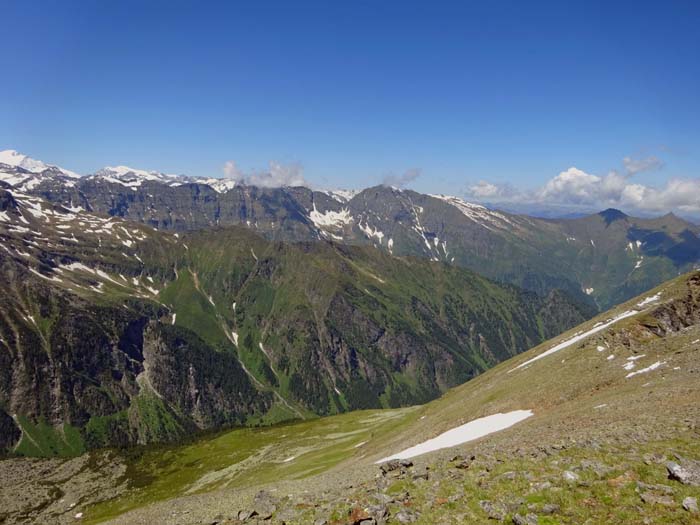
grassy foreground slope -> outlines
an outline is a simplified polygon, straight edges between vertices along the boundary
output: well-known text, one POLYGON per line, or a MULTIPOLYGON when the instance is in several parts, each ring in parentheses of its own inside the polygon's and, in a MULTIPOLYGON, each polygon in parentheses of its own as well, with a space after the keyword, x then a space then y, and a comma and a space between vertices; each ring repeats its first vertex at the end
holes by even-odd
MULTIPOLYGON (((114 517, 113 523, 238 523, 239 512, 272 513, 273 523, 357 523, 370 518, 379 523, 483 523, 490 520, 526 523, 697 523, 698 515, 692 513, 692 498, 700 497, 700 487, 668 479, 666 462, 673 459, 692 471, 700 458, 700 388, 698 384, 700 348, 700 272, 680 277, 523 354, 509 360, 424 406, 390 411, 358 412, 265 430, 236 430, 183 447, 148 450, 134 457, 109 456, 109 469, 122 464, 124 473, 101 491, 55 483, 63 492, 63 503, 77 503, 69 512, 55 502, 48 503, 53 519, 71 522, 78 509, 86 522, 101 522, 114 517), (380 470, 373 462, 475 418, 520 409, 532 409, 535 415, 508 429, 463 445, 414 458, 415 465, 380 470), (628 316, 530 364, 524 364, 547 351, 618 318, 627 311, 628 316)), ((106 453, 93 452, 81 473, 103 474, 107 468, 99 463, 106 453)))

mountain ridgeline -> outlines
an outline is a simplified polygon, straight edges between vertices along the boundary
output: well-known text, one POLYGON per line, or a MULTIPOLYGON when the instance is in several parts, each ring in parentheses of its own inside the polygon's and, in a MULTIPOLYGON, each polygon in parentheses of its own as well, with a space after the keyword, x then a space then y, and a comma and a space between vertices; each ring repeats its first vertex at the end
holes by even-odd
POLYGON ((672 215, 651 219, 632 218, 615 209, 581 218, 548 220, 496 211, 455 197, 425 194, 381 186, 358 191, 315 191, 304 187, 264 188, 243 185, 227 179, 208 179, 167 175, 124 167, 106 168, 84 178, 15 153, 0 153, 0 178, 17 191, 38 196, 71 209, 75 208, 134 220, 158 229, 180 232, 235 225, 246 227, 273 241, 330 241, 341 244, 374 246, 396 256, 414 256, 467 268, 498 281, 513 284, 544 296, 556 288, 603 311, 671 278, 697 267, 700 262, 700 227, 672 215))
POLYGON ((254 425, 374 407, 396 407, 428 401, 450 388, 592 316, 591 308, 556 290, 540 295, 489 280, 463 268, 415 257, 396 257, 373 246, 311 241, 292 243, 269 240, 246 227, 220 226, 184 232, 161 231, 135 222, 58 205, 13 189, 0 190, 0 287, 4 298, 0 306, 0 444, 5 450, 30 455, 77 454, 88 448, 181 440, 194 432, 238 425, 254 425))

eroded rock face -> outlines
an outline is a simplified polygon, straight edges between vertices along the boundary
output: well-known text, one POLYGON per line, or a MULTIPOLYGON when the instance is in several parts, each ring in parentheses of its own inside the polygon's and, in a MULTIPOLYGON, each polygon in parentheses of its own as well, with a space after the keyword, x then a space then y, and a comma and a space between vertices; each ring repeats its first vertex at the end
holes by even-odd
POLYGON ((11 416, 6 413, 5 411, 0 409, 0 450, 4 449, 9 450, 17 443, 21 436, 21 431, 11 416))
POLYGON ((5 309, 0 316, 0 408, 0 448, 12 450, 20 438, 20 430, 10 414, 20 414, 31 422, 41 420, 53 426, 66 424, 78 428, 87 447, 118 446, 140 443, 176 441, 193 430, 219 428, 224 425, 241 423, 248 415, 266 410, 271 397, 256 390, 232 354, 219 352, 186 329, 159 324, 157 320, 165 312, 147 303, 133 303, 131 309, 97 306, 75 297, 69 298, 46 287, 42 282, 35 282, 28 290, 45 306, 41 316, 54 320, 49 338, 37 332, 32 322, 13 309, 5 309))
POLYGON ((244 424, 247 415, 266 410, 269 406, 272 397, 259 392, 254 388, 233 352, 218 352, 214 350, 195 334, 181 327, 150 323, 144 334, 145 382, 154 394, 179 413, 187 414, 198 429, 214 429, 225 425, 244 424))
POLYGON ((672 332, 676 332, 686 327, 700 323, 700 275, 693 275, 687 281, 687 291, 684 298, 680 300, 675 300, 670 303, 662 305, 655 309, 652 314, 657 321, 659 325, 648 327, 657 335, 662 336, 672 332))

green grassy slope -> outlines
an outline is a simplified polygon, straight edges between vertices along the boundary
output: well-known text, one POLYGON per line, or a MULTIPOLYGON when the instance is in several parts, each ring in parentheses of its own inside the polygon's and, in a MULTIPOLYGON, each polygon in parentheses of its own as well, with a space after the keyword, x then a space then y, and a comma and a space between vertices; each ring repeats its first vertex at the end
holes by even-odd
POLYGON ((696 365, 700 350, 700 273, 696 272, 674 280, 498 366, 426 405, 399 411, 347 414, 296 425, 256 431, 236 431, 200 441, 174 453, 152 450, 133 464, 132 477, 155 480, 119 499, 88 508, 87 520, 98 521, 126 510, 184 494, 203 493, 177 502, 178 509, 197 509, 201 518, 208 516, 201 506, 226 505, 212 489, 258 487, 285 480, 285 490, 315 490, 309 512, 297 510, 292 523, 314 521, 319 503, 326 518, 346 516, 352 508, 370 505, 375 484, 373 461, 481 416, 521 409, 532 409, 535 415, 513 427, 455 450, 444 450, 416 460, 431 467, 431 483, 407 476, 389 480, 380 491, 390 495, 409 491, 411 505, 405 508, 400 500, 389 506, 392 514, 408 507, 423 514, 417 522, 435 524, 460 519, 475 522, 488 519, 478 500, 488 500, 504 506, 504 516, 542 510, 544 503, 554 503, 561 509, 555 517, 540 516, 540 523, 629 522, 640 518, 660 523, 692 523, 679 501, 698 492, 691 487, 675 486, 672 507, 640 505, 639 481, 648 485, 668 484, 663 463, 674 452, 692 458, 700 455, 693 423, 700 415, 696 365), (559 351, 523 367, 518 365, 631 309, 638 312, 559 351), (458 452, 478 455, 473 470, 456 470, 450 460, 458 452), (567 485, 562 476, 565 470, 573 470, 581 482, 567 485), (340 496, 340 486, 350 478, 358 487, 340 496), (293 485, 296 478, 305 478, 303 484, 293 485), (656 362, 663 363, 655 369, 646 370, 656 362), (327 491, 330 482, 340 485, 327 491), (312 477, 326 470, 323 478, 312 477))

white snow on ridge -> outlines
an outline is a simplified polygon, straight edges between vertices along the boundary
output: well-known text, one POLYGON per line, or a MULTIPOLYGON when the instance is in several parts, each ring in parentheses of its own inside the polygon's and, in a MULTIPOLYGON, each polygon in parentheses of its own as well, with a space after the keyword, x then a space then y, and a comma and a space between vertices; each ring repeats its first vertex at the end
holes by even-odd
POLYGON ((501 213, 491 210, 482 205, 467 202, 457 197, 433 194, 429 196, 431 197, 442 200, 450 204, 459 210, 464 215, 471 220, 480 224, 487 228, 490 228, 486 223, 504 229, 515 225, 511 220, 501 213))
POLYGON ((92 177, 128 187, 132 188, 140 187, 144 181, 154 181, 169 184, 175 182, 179 182, 181 178, 176 175, 170 175, 161 173, 154 171, 147 171, 133 168, 126 166, 117 166, 113 167, 106 167, 95 173, 92 177))
POLYGON ((329 210, 321 214, 317 209, 315 203, 313 203, 313 208, 309 214, 310 219, 318 228, 329 227, 334 227, 339 228, 352 222, 353 219, 348 209, 345 208, 338 212, 329 210))
POLYGON ((350 200, 360 192, 360 190, 349 190, 338 189, 334 190, 323 190, 322 192, 334 199, 340 202, 346 203, 350 200))
POLYGON ((225 178, 206 178, 202 179, 195 179, 195 183, 205 184, 209 186, 213 189, 218 193, 225 193, 236 186, 237 182, 233 179, 225 178))
POLYGON ((48 165, 41 161, 33 159, 14 150, 5 150, 0 152, 0 163, 15 167, 21 168, 32 173, 38 174, 48 169, 53 168, 58 170, 66 176, 72 178, 78 178, 81 176, 69 170, 64 169, 54 165, 48 165))
POLYGON ((147 180, 159 180, 164 175, 154 171, 147 171, 133 168, 126 166, 120 165, 122 166, 106 167, 102 169, 105 171, 110 171, 114 176, 120 177, 132 174, 147 180))
POLYGON ((566 348, 588 337, 593 334, 601 331, 621 320, 639 313, 637 310, 629 310, 622 313, 602 324, 595 326, 591 329, 583 333, 577 335, 556 345, 543 353, 522 363, 509 371, 510 372, 514 370, 519 369, 547 356, 566 348))
POLYGON ((445 448, 452 447, 478 439, 482 437, 507 428, 534 415, 533 410, 517 410, 507 413, 500 413, 476 419, 445 432, 433 438, 395 454, 381 459, 374 464, 379 464, 394 459, 407 459, 445 448))

